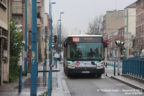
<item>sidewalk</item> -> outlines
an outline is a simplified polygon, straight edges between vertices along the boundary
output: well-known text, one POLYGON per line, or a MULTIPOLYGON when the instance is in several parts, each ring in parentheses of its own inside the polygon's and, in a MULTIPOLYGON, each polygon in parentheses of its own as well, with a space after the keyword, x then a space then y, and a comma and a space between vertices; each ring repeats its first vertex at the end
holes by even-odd
MULTIPOLYGON (((113 73, 114 73, 113 69, 114 71, 114 67, 110 65, 108 66, 107 66, 106 70, 107 76, 119 81, 124 83, 130 86, 141 90, 144 91, 144 80, 142 80, 126 75, 122 75, 116 76, 115 77, 113 73)), ((122 74, 122 68, 120 68, 120 74, 122 74)), ((116 75, 117 75, 117 67, 116 69, 116 75)))
POLYGON ((112 76, 110 77, 116 80, 120 81, 128 85, 141 90, 144 91, 144 80, 140 80, 129 76, 123 75, 119 75, 121 76, 112 76))
MULTIPOLYGON (((30 96, 30 74, 28 74, 27 77, 23 77, 22 83, 23 81, 22 90, 21 94, 18 94, 18 81, 19 83, 18 79, 16 82, 9 84, 5 84, 2 86, 0 86, 0 96, 30 96)), ((62 68, 59 68, 63 66, 59 66, 59 61, 58 63, 58 68, 53 67, 53 70, 56 70, 56 72, 53 72, 52 75, 52 96, 70 96, 69 89, 68 91, 67 85, 65 81, 64 79, 63 81, 61 74, 62 76, 62 71, 59 70, 62 68)), ((37 91, 37 96, 41 96, 41 95, 43 96, 44 93, 48 91, 48 72, 46 72, 46 86, 43 86, 43 72, 39 72, 38 75, 37 91)), ((43 63, 42 63, 38 65, 38 67, 39 65, 38 70, 43 70, 43 63)), ((49 65, 47 62, 47 69, 49 69, 48 66, 49 65)))

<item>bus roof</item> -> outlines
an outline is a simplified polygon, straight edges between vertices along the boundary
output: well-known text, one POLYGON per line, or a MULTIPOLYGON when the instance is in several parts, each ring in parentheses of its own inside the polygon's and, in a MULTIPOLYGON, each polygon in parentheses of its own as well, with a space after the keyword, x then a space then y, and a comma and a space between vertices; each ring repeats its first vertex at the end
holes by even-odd
POLYGON ((68 37, 104 37, 101 35, 68 35, 68 37))

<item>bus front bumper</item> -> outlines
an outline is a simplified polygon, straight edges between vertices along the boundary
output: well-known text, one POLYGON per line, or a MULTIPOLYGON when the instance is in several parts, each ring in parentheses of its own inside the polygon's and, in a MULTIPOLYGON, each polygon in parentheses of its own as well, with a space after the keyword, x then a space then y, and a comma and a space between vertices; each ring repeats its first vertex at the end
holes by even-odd
POLYGON ((105 69, 103 68, 99 69, 93 68, 76 68, 74 69, 66 68, 68 72, 68 73, 73 74, 101 74, 105 73, 105 69))

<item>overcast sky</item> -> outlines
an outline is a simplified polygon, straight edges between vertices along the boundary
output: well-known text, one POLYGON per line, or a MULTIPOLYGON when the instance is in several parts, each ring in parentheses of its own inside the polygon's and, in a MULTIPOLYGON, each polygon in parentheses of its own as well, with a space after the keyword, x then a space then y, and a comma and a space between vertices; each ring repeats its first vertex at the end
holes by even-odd
MULTIPOLYGON (((56 2, 56 4, 52 6, 53 21, 53 25, 55 25, 57 22, 59 18, 59 14, 61 10, 62 11, 65 13, 62 16, 62 23, 66 32, 68 33, 72 33, 70 32, 81 30, 81 32, 86 32, 88 27, 89 22, 91 22, 94 18, 95 17, 101 15, 103 15, 107 12, 105 11, 116 10, 122 10, 127 6, 133 3, 138 0, 51 0, 56 2)), ((46 4, 46 11, 48 14, 49 9, 48 8, 48 1, 50 0, 46 0, 45 4, 46 4)))

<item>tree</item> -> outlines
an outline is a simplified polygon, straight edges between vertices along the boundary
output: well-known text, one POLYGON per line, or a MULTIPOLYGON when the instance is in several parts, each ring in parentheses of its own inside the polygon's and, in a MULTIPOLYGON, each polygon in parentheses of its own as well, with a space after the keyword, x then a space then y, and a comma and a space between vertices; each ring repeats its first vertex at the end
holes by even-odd
POLYGON ((16 26, 15 21, 12 19, 10 22, 10 74, 9 81, 11 82, 15 81, 18 77, 19 73, 19 68, 18 63, 19 59, 20 55, 19 57, 21 50, 22 52, 21 48, 22 50, 22 42, 23 38, 20 32, 20 29, 17 27, 16 26))
POLYGON ((95 19, 91 22, 89 23, 88 32, 87 33, 89 34, 98 35, 102 34, 102 30, 100 29, 102 29, 103 17, 104 16, 97 16, 99 17, 95 17, 95 19))

